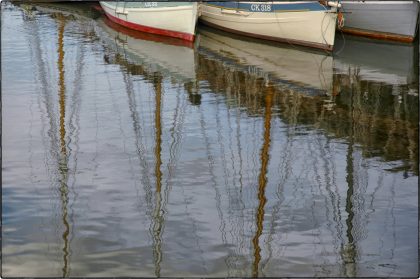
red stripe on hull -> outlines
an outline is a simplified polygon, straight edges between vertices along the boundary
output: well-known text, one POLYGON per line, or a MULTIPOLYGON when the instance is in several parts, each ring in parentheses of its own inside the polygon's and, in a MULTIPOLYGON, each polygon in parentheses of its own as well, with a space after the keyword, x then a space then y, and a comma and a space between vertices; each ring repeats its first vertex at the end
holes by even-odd
POLYGON ((135 31, 137 30, 130 29, 114 22, 108 18, 105 18, 104 21, 106 25, 115 30, 129 36, 133 38, 144 40, 151 41, 177 46, 181 46, 190 48, 194 48, 194 44, 193 42, 177 38, 165 36, 149 33, 141 32, 135 31))
POLYGON ((111 20, 119 24, 128 28, 143 32, 144 32, 161 35, 178 38, 189 41, 194 41, 195 37, 193 34, 191 34, 180 32, 162 29, 146 26, 126 21, 111 15, 109 13, 105 12, 106 16, 111 20))

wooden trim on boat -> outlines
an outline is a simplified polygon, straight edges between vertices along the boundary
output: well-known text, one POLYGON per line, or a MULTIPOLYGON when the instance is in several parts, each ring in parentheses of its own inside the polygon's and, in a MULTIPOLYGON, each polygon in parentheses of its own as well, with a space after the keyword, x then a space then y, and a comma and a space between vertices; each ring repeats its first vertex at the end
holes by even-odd
POLYGON ((343 27, 341 30, 346 33, 360 36, 369 37, 377 39, 387 40, 394 41, 410 43, 414 41, 414 36, 396 34, 377 31, 374 31, 361 29, 349 27, 343 27))
POLYGON ((161 35, 178 38, 189 41, 194 41, 196 35, 176 31, 168 30, 146 26, 126 21, 109 14, 109 13, 105 12, 106 16, 111 20, 119 24, 128 28, 143 32, 144 32, 161 35))
POLYGON ((293 44, 325 50, 331 52, 333 49, 333 45, 330 45, 318 43, 314 43, 305 41, 289 39, 286 39, 275 37, 270 36, 262 35, 240 31, 233 29, 228 28, 212 23, 211 23, 200 18, 199 20, 204 24, 214 28, 224 30, 222 31, 230 32, 246 36, 273 41, 277 41, 277 42, 293 44))

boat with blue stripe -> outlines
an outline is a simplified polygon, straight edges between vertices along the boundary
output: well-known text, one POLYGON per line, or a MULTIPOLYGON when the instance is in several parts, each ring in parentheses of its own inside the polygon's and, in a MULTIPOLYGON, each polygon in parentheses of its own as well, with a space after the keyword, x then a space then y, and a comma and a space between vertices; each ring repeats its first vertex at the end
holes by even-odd
POLYGON ((318 48, 331 51, 333 47, 335 34, 337 17, 340 5, 339 0, 333 0, 331 1, 281 1, 259 2, 255 1, 239 2, 205 2, 201 4, 199 13, 201 22, 207 25, 227 31, 258 38, 318 48))

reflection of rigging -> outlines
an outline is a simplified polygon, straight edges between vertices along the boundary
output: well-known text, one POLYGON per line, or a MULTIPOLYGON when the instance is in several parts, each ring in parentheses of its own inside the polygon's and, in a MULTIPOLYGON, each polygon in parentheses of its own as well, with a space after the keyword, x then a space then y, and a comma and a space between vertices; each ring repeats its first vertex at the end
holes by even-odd
POLYGON ((222 236, 222 240, 223 244, 227 244, 225 228, 226 227, 225 220, 223 215, 222 206, 222 196, 218 187, 217 178, 215 171, 215 162, 214 157, 211 153, 211 146, 209 138, 206 132, 206 128, 202 109, 200 107, 200 122, 201 130, 204 141, 206 148, 206 153, 209 169, 210 179, 215 192, 215 196, 214 199, 216 203, 216 207, 219 219, 220 219, 219 231, 221 232, 222 236))
MULTIPOLYGON (((168 172, 168 176, 164 184, 163 182, 162 161, 162 125, 161 121, 162 97, 162 82, 163 78, 160 72, 155 72, 151 73, 141 64, 131 63, 128 61, 125 46, 126 42, 123 40, 123 56, 118 53, 115 56, 116 62, 124 67, 123 72, 124 81, 128 96, 130 112, 133 119, 134 130, 136 135, 136 139, 137 153, 143 170, 142 177, 142 181, 145 186, 147 206, 150 211, 151 223, 149 229, 152 238, 153 246, 153 256, 155 268, 155 275, 159 277, 161 271, 162 253, 161 249, 162 245, 162 238, 164 227, 164 218, 173 176, 179 151, 179 145, 182 138, 182 134, 180 130, 184 121, 185 105, 179 108, 179 98, 177 98, 177 102, 173 125, 171 132, 171 137, 173 141, 170 147, 170 157, 167 166, 168 172), (141 75, 144 79, 153 84, 155 96, 154 124, 155 128, 155 143, 154 152, 155 162, 154 173, 156 181, 156 187, 154 195, 154 209, 152 203, 152 188, 149 177, 150 172, 145 154, 146 150, 141 141, 142 133, 140 123, 140 118, 136 109, 136 102, 133 87, 133 83, 129 75, 141 75)), ((187 83, 183 87, 187 87, 191 84, 187 83)), ((115 39, 119 39, 118 34, 115 39)), ((105 57, 108 63, 109 59, 105 57)), ((118 50, 118 42, 116 46, 118 50)))
POLYGON ((272 245, 273 239, 276 233, 276 224, 281 218, 280 211, 282 204, 285 199, 284 194, 284 188, 292 173, 292 167, 291 165, 293 156, 292 155, 293 140, 291 139, 291 135, 290 131, 287 131, 287 141, 286 145, 284 149, 284 153, 279 156, 279 157, 283 158, 278 168, 280 178, 278 182, 276 191, 277 201, 273 208, 271 215, 270 229, 268 234, 266 243, 267 253, 268 254, 266 260, 261 263, 261 271, 263 272, 267 267, 272 257, 273 252, 272 245))
MULTIPOLYGON (((146 157, 147 150, 142 142, 143 132, 142 128, 140 124, 140 118, 138 113, 136 109, 136 102, 134 90, 133 83, 128 74, 129 69, 130 65, 124 65, 127 69, 122 71, 126 88, 127 95, 129 108, 131 117, 132 117, 133 129, 135 133, 135 140, 136 152, 138 156, 139 162, 141 165, 142 175, 141 179, 145 193, 145 199, 147 208, 146 214, 150 216, 152 209, 152 203, 151 182, 149 176, 150 172, 148 163, 146 157)), ((117 57, 117 58, 122 60, 121 58, 117 57)), ((147 75, 146 78, 150 78, 147 75)), ((143 69, 140 70, 143 72, 143 69)))
MULTIPOLYGON (((78 113, 80 106, 80 99, 79 94, 81 83, 81 78, 83 67, 84 49, 82 45, 77 53, 76 62, 77 67, 75 71, 72 98, 70 106, 71 110, 67 117, 68 121, 68 127, 66 127, 66 88, 64 59, 65 54, 64 47, 64 33, 67 22, 75 18, 71 15, 65 15, 53 7, 45 12, 55 21, 57 28, 57 68, 58 72, 57 89, 57 95, 51 93, 53 85, 49 84, 47 78, 50 74, 43 58, 41 42, 39 29, 36 23, 31 23, 31 33, 30 39, 32 55, 36 62, 36 66, 37 70, 36 75, 40 83, 40 96, 44 98, 39 104, 42 123, 46 118, 49 124, 42 127, 50 126, 46 134, 49 139, 49 147, 44 139, 45 150, 50 151, 46 153, 46 169, 51 181, 51 185, 56 189, 60 203, 60 217, 63 229, 61 236, 63 244, 61 249, 62 253, 62 258, 61 273, 63 277, 68 277, 70 273, 70 264, 72 251, 70 245, 74 236, 74 221, 73 206, 78 196, 74 188, 76 178, 77 158, 76 154, 73 154, 70 142, 74 140, 73 144, 76 148, 75 153, 78 151, 78 136, 80 128, 79 124, 78 113), (57 101, 58 107, 58 119, 55 110, 55 101, 57 101), (69 158, 74 157, 73 166, 70 166, 69 158), (71 192, 74 194, 71 202, 70 200, 71 192), (73 181, 69 186, 69 180, 73 181), (71 172, 72 176, 68 176, 71 172)), ((42 5, 35 7, 31 5, 27 5, 24 10, 24 20, 32 20, 36 19, 36 14, 32 11, 45 9, 42 5)), ((90 36, 86 32, 82 36, 90 36)), ((57 227, 56 232, 60 231, 57 227)))
MULTIPOLYGON (((165 188, 165 183, 161 181, 163 177, 162 170, 162 160, 161 156, 163 156, 162 152, 161 109, 162 96, 161 95, 161 88, 159 85, 159 91, 156 82, 155 85, 155 102, 156 106, 155 115, 155 145, 154 154, 156 159, 154 168, 156 179, 156 189, 155 193, 151 193, 153 196, 155 210, 149 210, 153 212, 153 218, 155 218, 155 222, 153 228, 153 236, 156 244, 155 247, 162 247, 162 236, 164 225, 163 226, 164 217, 164 202, 169 199, 161 194, 168 188, 165 188)), ((64 72, 64 62, 63 64, 64 55, 63 44, 61 40, 61 46, 59 41, 59 58, 58 62, 59 72, 59 78, 58 82, 59 86, 58 94, 59 104, 59 113, 60 111, 59 119, 56 119, 59 125, 56 131, 59 136, 59 138, 56 150, 61 150, 59 167, 59 171, 62 175, 60 182, 65 182, 64 184, 60 184, 60 190, 63 207, 62 211, 63 213, 63 220, 65 228, 70 228, 69 224, 64 216, 64 212, 67 218, 68 192, 66 190, 68 186, 66 181, 68 180, 67 176, 68 172, 68 160, 70 152, 68 145, 68 141, 66 147, 66 138, 65 121, 66 113, 65 108, 66 104, 64 72)), ((357 184, 357 180, 353 176, 357 176, 357 172, 354 172, 353 167, 355 165, 353 155, 353 143, 355 138, 352 134, 351 140, 353 140, 349 146, 347 157, 347 169, 353 172, 346 178, 348 184, 347 199, 345 198, 347 218, 346 222, 347 226, 347 237, 349 245, 345 245, 346 248, 342 249, 343 260, 345 263, 349 263, 346 269, 350 270, 352 265, 357 257, 355 251, 353 254, 353 259, 347 260, 346 255, 352 254, 345 252, 351 249, 356 250, 357 234, 356 236, 353 228, 355 224, 354 219, 356 219, 358 206, 357 200, 352 197, 357 196, 357 192, 355 196, 354 184, 357 184)), ((262 267, 261 252, 261 236, 263 232, 262 226, 264 222, 264 209, 267 210, 266 200, 262 201, 259 199, 260 203, 258 207, 258 211, 261 210, 263 214, 256 217, 257 224, 261 224, 261 230, 258 226, 256 237, 253 238, 254 248, 258 248, 258 261, 257 258, 257 253, 255 253, 256 273, 260 272, 260 277, 262 272, 261 265, 262 267)), ((160 270, 160 265, 162 257, 162 253, 159 254, 160 250, 154 250, 159 268, 156 268, 156 275, 160 270)), ((260 177, 259 182, 261 182, 261 179, 267 177, 267 165, 265 168, 265 172, 263 172, 263 165, 261 165, 260 177)), ((258 192, 258 196, 260 199, 260 192, 265 200, 265 190, 261 190, 261 184, 258 192)), ((65 240, 65 247, 68 240, 68 235, 69 231, 67 231, 67 236, 63 236, 63 240, 65 240)), ((63 28, 59 27, 59 33, 65 30, 63 22, 63 28)), ((264 146, 260 151, 262 158, 264 150, 264 146)), ((232 154, 234 149, 230 146, 231 152, 232 154)), ((268 139, 268 147, 270 143, 270 139, 268 139)), ((238 147, 239 145, 239 135, 238 137, 238 147)), ((235 170, 235 165, 233 165, 233 170, 235 170)), ((338 204, 336 208, 341 208, 338 204)), ((67 119, 69 115, 67 110, 67 119)), ((242 165, 239 170, 242 171, 242 165)), ((66 270, 63 266, 63 272, 66 270)), ((232 168, 227 169, 232 171, 232 168)), ((337 214, 340 218, 340 213, 337 214)), ((154 207, 152 204, 150 208, 154 207)), ((61 33, 61 39, 63 34, 61 33)), ((231 141, 229 145, 232 145, 231 141)), ((63 260, 66 260, 65 256, 63 260)), ((236 174, 234 171, 235 176, 236 178, 236 174)), ((266 185, 267 181, 264 182, 266 185)), ((265 104, 267 107, 267 102, 265 104)), ((257 148, 257 153, 259 148, 257 148)), ((337 205, 339 200, 338 198, 337 205)), ((161 79, 159 79, 160 83, 161 79)), ((242 180, 242 173, 241 178, 242 180)))
POLYGON ((164 206, 167 201, 162 201, 162 172, 161 168, 162 164, 161 154, 162 132, 161 120, 162 86, 162 78, 160 74, 156 72, 152 75, 146 72, 144 68, 140 65, 129 64, 123 57, 116 56, 117 60, 127 69, 123 70, 124 79, 128 96, 129 106, 133 120, 134 129, 136 136, 136 141, 137 153, 143 170, 142 181, 145 185, 146 197, 146 201, 149 208, 152 207, 151 194, 151 185, 149 177, 149 167, 145 155, 146 150, 140 140, 142 136, 141 126, 139 125, 140 119, 136 110, 136 105, 132 81, 127 72, 135 71, 135 74, 139 74, 148 80, 153 82, 155 94, 155 146, 154 150, 155 160, 155 167, 154 172, 156 179, 155 202, 154 209, 151 209, 151 220, 150 231, 153 243, 153 256, 155 268, 155 275, 160 278, 162 255, 162 250, 161 252, 164 217, 164 206))
POLYGON ((259 243, 259 239, 262 233, 263 229, 264 216, 265 212, 264 207, 267 200, 265 196, 265 189, 267 182, 267 176, 269 157, 270 139, 271 117, 271 110, 273 95, 273 88, 268 85, 265 100, 264 130, 263 144, 261 152, 261 168, 258 181, 259 185, 258 192, 258 196, 259 204, 257 210, 256 219, 256 223, 257 229, 254 237, 252 240, 254 248, 253 276, 254 277, 258 277, 259 265, 261 258, 261 249, 259 243))

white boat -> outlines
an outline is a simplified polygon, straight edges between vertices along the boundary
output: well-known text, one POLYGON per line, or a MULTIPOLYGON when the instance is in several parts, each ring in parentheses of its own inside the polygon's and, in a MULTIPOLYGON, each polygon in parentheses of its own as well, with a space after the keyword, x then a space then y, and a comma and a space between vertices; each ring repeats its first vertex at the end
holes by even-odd
POLYGON ((300 93, 311 96, 327 95, 332 92, 333 80, 333 57, 322 51, 315 51, 283 45, 264 41, 249 41, 246 37, 232 36, 229 33, 209 28, 204 27, 199 29, 199 53, 208 59, 220 61, 224 68, 234 71, 244 72, 246 75, 255 76, 273 84, 276 88, 300 93))
POLYGON ((334 43, 337 15, 337 11, 340 5, 337 1, 326 1, 325 6, 317 1, 273 1, 271 2, 206 2, 201 4, 200 9, 200 20, 206 24, 226 31, 259 38, 301 45, 323 49, 332 50, 334 43))
POLYGON ((195 29, 198 16, 198 3, 194 2, 110 2, 101 1, 100 4, 105 13, 108 18, 117 23, 126 27, 140 31, 167 36, 179 38, 193 42, 195 35, 195 29))
POLYGON ((413 41, 416 35, 418 26, 419 3, 418 0, 380 1, 376 0, 342 0, 342 8, 345 15, 345 23, 342 31, 356 35, 372 37, 380 39, 386 39, 407 42, 413 41))

